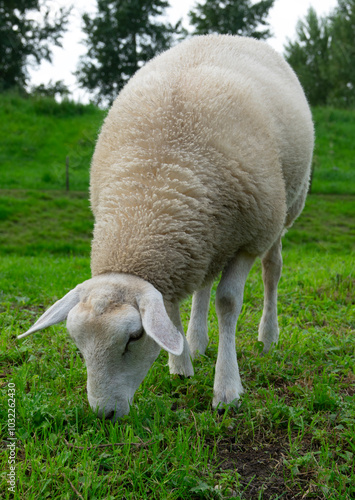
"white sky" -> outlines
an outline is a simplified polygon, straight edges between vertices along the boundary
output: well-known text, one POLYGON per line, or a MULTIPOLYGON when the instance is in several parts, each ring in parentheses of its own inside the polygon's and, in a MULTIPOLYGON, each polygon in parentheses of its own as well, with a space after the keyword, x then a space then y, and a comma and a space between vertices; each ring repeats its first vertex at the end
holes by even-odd
MULTIPOLYGON (((83 90, 79 88, 75 78, 72 73, 76 70, 80 55, 86 53, 86 47, 80 43, 84 37, 81 28, 82 23, 81 18, 83 13, 95 11, 96 0, 76 0, 71 16, 69 28, 62 40, 63 48, 54 47, 52 64, 43 62, 39 68, 30 70, 31 84, 48 83, 50 79, 54 82, 58 80, 64 80, 73 94, 75 99, 84 102, 88 101, 88 94, 83 90)), ((268 19, 274 37, 269 39, 268 43, 281 53, 288 38, 292 40, 295 36, 295 30, 297 21, 305 16, 310 6, 313 6, 319 15, 327 14, 337 6, 337 0, 275 0, 274 6, 270 11, 268 19)), ((188 28, 188 13, 197 2, 196 0, 170 0, 171 7, 167 11, 169 21, 173 23, 183 18, 184 26, 188 28)), ((60 6, 69 6, 73 4, 73 0, 51 0, 56 8, 60 6)))

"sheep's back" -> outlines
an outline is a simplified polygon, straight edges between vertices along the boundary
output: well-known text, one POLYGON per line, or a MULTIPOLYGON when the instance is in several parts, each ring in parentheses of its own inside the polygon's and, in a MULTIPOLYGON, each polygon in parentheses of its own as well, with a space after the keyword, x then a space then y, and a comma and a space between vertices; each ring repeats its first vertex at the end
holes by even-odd
POLYGON ((110 271, 130 272, 150 281, 167 297, 181 298, 215 276, 239 249, 260 255, 269 247, 283 228, 288 206, 293 203, 302 180, 308 175, 307 157, 298 162, 297 158, 308 139, 299 130, 302 120, 310 127, 303 94, 291 70, 272 50, 260 44, 261 55, 255 54, 255 42, 233 37, 199 37, 194 41, 186 42, 158 57, 137 73, 117 98, 104 123, 93 159, 91 175, 91 201, 96 221, 92 254, 92 270, 94 275, 110 271), (289 85, 286 97, 275 96, 272 92, 282 92, 286 81, 289 85), (288 112, 298 127, 289 126, 288 112))

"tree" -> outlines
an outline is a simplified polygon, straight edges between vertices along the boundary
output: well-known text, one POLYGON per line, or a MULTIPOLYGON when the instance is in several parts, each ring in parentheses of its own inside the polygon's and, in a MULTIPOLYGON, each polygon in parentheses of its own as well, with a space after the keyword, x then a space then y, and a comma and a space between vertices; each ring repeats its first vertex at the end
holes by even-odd
POLYGON ((334 104, 348 107, 355 105, 355 0, 338 0, 338 5, 334 12, 330 17, 330 21, 332 26, 332 35, 331 48, 334 83, 332 92, 330 96, 330 101, 334 104))
POLYGON ((298 22, 296 33, 298 37, 294 43, 289 41, 285 49, 285 56, 297 74, 305 90, 311 105, 332 105, 349 107, 355 105, 355 0, 338 0, 338 5, 332 13, 322 18, 318 18, 316 12, 311 7, 305 19, 298 22))
POLYGON ((67 24, 70 10, 60 9, 53 17, 50 7, 43 9, 46 5, 37 0, 0 0, 0 91, 12 88, 25 89, 29 77, 27 68, 30 63, 38 64, 44 59, 51 61, 52 54, 49 43, 61 46, 60 40, 67 24), (32 18, 38 12, 44 15, 41 23, 32 18))
POLYGON ((37 86, 31 86, 30 93, 31 91, 31 95, 45 97, 68 99, 70 93, 69 88, 65 84, 63 80, 61 80, 54 82, 51 80, 46 84, 41 84, 37 86))
POLYGON ((259 25, 267 27, 266 16, 267 18, 270 8, 274 5, 274 0, 262 0, 252 5, 251 0, 205 0, 205 3, 200 3, 196 5, 194 10, 189 13, 190 21, 195 28, 194 34, 210 34, 214 33, 221 34, 227 34, 249 36, 259 39, 265 39, 271 36, 269 28, 259 31, 259 25))
POLYGON ((173 43, 175 34, 182 33, 179 23, 174 27, 157 19, 163 15, 165 10, 170 5, 164 0, 98 0, 98 12, 94 18, 86 14, 83 16, 84 30, 87 36, 86 44, 88 48, 87 55, 82 58, 76 75, 81 86, 94 92, 94 101, 98 104, 104 102, 111 103, 119 91, 133 74, 146 62, 160 52, 170 47, 173 43))
POLYGON ((331 59, 331 25, 327 17, 322 18, 318 18, 316 11, 310 7, 304 21, 302 20, 298 21, 296 29, 297 39, 295 42, 288 41, 288 45, 285 48, 285 55, 286 59, 296 72, 304 89, 310 104, 315 105, 326 105, 333 86, 331 74, 332 70, 331 59))

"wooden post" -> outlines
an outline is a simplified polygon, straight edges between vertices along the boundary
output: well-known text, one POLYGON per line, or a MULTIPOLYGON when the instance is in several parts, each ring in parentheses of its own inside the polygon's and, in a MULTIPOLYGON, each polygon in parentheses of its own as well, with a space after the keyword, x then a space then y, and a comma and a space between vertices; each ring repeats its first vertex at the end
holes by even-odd
POLYGON ((66 156, 66 191, 69 192, 69 156, 66 156))
POLYGON ((312 162, 310 175, 310 179, 308 191, 307 195, 308 194, 312 194, 312 186, 314 174, 314 168, 315 166, 313 160, 312 162))

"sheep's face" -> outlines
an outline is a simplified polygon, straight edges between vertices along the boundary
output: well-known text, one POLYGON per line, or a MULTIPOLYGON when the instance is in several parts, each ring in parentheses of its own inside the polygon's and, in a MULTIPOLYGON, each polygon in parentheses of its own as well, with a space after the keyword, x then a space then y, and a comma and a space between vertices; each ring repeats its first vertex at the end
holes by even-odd
POLYGON ((108 274, 93 278, 79 285, 51 307, 26 334, 28 334, 60 321, 67 316, 67 328, 72 338, 84 357, 87 368, 87 386, 89 403, 98 416, 115 420, 128 413, 134 394, 158 355, 161 347, 177 355, 181 354, 183 345, 182 335, 173 325, 167 315, 161 294, 150 284, 133 276, 121 274, 108 274))
POLYGON ((135 392, 159 353, 160 347, 144 332, 140 313, 137 308, 129 304, 114 304, 110 302, 101 301, 94 288, 93 295, 82 301, 70 311, 67 321, 67 327, 72 338, 84 357, 87 368, 87 387, 89 403, 93 410, 97 412, 99 417, 119 417, 129 413, 129 407, 135 392))

